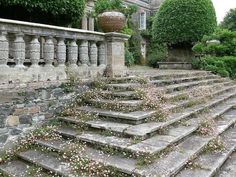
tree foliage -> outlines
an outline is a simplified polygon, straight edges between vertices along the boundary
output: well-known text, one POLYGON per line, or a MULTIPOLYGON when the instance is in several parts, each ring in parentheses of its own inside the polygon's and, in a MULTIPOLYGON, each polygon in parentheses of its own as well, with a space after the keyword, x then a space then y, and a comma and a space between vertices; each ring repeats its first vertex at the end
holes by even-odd
POLYGON ((236 7, 235 9, 231 9, 227 14, 224 19, 221 25, 223 27, 232 31, 236 31, 236 7))
POLYGON ((51 24, 63 25, 67 25, 75 22, 79 20, 80 20, 83 15, 85 6, 85 0, 1 0, 0 3, 0 16, 4 18, 8 18, 20 20, 24 20, 51 24))
POLYGON ((208 36, 204 36, 202 40, 196 44, 195 45, 193 48, 193 51, 198 54, 203 55, 223 56, 236 56, 236 32, 233 32, 226 29, 217 29, 214 33, 208 36))
POLYGON ((212 33, 217 26, 215 10, 211 0, 165 0, 162 4, 160 8, 155 17, 153 27, 153 33, 154 39, 161 43, 168 43, 169 45, 184 44, 192 44, 192 43, 202 39, 203 35, 208 35, 212 33))

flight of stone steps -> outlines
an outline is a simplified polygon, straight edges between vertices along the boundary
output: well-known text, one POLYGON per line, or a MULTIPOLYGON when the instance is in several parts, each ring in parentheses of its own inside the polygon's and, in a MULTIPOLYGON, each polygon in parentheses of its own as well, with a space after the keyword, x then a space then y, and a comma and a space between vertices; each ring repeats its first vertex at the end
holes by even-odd
POLYGON ((236 85, 234 81, 214 75, 208 72, 202 71, 192 71, 191 73, 179 72, 169 74, 148 76, 150 79, 147 84, 152 83, 159 91, 164 93, 164 97, 169 102, 161 108, 169 112, 165 120, 162 121, 148 120, 161 110, 138 110, 143 101, 135 98, 135 92, 133 88, 141 87, 140 82, 129 82, 136 77, 131 77, 116 79, 107 83, 106 88, 102 92, 106 95, 110 95, 106 98, 101 98, 86 100, 89 104, 78 107, 78 111, 90 113, 97 115, 97 119, 87 120, 83 121, 72 116, 58 116, 57 119, 62 125, 54 131, 63 137, 62 139, 54 140, 37 139, 36 142, 40 148, 33 148, 18 153, 16 159, 1 164, 0 169, 5 176, 24 177, 37 175, 31 175, 26 171, 32 166, 36 166, 42 168, 42 176, 63 176, 67 177, 92 176, 102 176, 104 175, 79 174, 74 172, 68 162, 59 156, 68 150, 68 146, 73 142, 81 142, 87 146, 79 156, 116 170, 116 174, 111 174, 106 176, 130 176, 163 177, 175 176, 180 177, 232 177, 236 176, 236 165, 235 161, 236 157, 235 151, 236 147, 236 85), (199 133, 204 118, 209 119, 214 121, 214 133, 206 135, 199 133), (104 105, 114 104, 114 102, 129 110, 123 111, 120 110, 104 109, 104 105), (209 145, 217 141, 222 141, 223 145, 221 150, 216 150, 209 145), (198 90, 203 94, 195 95, 188 97, 191 92, 198 90), (77 125, 82 125, 86 127, 82 132, 77 130, 77 125), (42 150, 44 147, 53 150, 53 154, 42 150))

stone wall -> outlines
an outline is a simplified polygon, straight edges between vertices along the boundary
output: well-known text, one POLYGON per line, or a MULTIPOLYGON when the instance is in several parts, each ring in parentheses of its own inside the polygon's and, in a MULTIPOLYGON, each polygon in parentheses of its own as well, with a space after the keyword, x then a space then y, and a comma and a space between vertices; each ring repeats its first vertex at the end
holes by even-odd
POLYGON ((88 88, 86 83, 85 83, 75 87, 72 87, 74 91, 68 93, 68 91, 65 86, 61 85, 61 86, 56 85, 47 88, 33 89, 30 91, 25 92, 26 89, 22 89, 18 90, 4 90, 0 91, 0 151, 10 147, 17 142, 18 138, 24 135, 28 131, 33 129, 37 126, 42 124, 45 121, 59 113, 68 105, 74 100, 76 96, 80 94, 88 88))

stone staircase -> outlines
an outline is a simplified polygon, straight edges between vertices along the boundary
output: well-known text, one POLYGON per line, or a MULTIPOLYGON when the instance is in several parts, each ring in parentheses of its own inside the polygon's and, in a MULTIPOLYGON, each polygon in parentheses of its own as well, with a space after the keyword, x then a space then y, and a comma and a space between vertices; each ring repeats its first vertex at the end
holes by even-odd
POLYGON ((208 72, 202 71, 192 71, 187 73, 183 72, 179 73, 168 73, 149 76, 149 80, 141 79, 135 76, 110 80, 106 85, 101 92, 102 96, 86 100, 86 104, 76 107, 76 111, 86 114, 96 115, 95 118, 82 120, 73 116, 58 116, 57 119, 59 126, 52 130, 62 138, 56 139, 38 138, 33 142, 36 146, 18 152, 15 158, 9 161, 1 163, 0 169, 5 176, 23 177, 32 176, 63 176, 68 177, 91 176, 130 176, 161 177, 175 176, 180 177, 210 177, 214 176, 221 177, 234 177, 236 174, 235 170, 236 166, 235 160, 236 138, 236 85, 234 81, 214 75, 208 72), (158 109, 142 109, 145 100, 138 97, 136 88, 146 88, 144 86, 149 84, 154 85, 162 95, 165 103, 158 109), (85 149, 76 148, 80 153, 74 153, 69 160, 62 157, 70 150, 70 146, 78 142, 81 143, 85 149), (88 171, 79 173, 71 166, 71 162, 75 158, 87 160, 78 161, 78 169, 85 169, 83 165, 87 167, 88 171), (164 119, 159 121, 151 118, 156 115, 161 116, 160 111, 169 112, 164 119), (29 173, 30 168, 32 172, 33 167, 40 168, 40 173, 29 173), (101 167, 106 167, 105 171, 101 172, 101 167), (205 132, 212 130, 212 132, 204 134, 205 132), (87 166, 89 160, 91 166, 87 166), (206 122, 208 119, 213 122, 206 122), (79 127, 83 127, 82 132, 79 127))

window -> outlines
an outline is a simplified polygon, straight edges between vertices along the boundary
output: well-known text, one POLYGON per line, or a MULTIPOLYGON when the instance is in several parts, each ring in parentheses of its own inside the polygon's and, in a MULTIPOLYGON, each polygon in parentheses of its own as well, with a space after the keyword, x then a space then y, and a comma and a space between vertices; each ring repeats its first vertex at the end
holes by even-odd
POLYGON ((140 12, 140 23, 139 27, 141 30, 145 30, 146 28, 146 12, 144 11, 142 12, 140 12))

